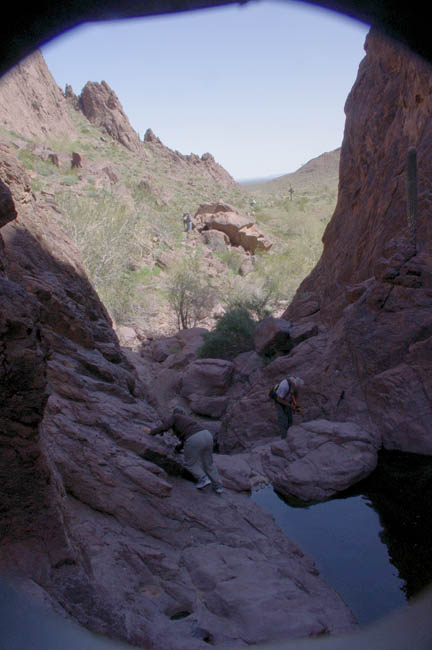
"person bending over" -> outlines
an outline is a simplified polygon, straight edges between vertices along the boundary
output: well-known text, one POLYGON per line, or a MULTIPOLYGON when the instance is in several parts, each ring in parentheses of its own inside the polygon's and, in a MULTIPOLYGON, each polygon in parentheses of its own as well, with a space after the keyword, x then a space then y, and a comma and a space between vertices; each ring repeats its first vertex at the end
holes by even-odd
POLYGON ((168 418, 163 419, 162 424, 151 429, 145 428, 143 432, 153 435, 166 432, 171 429, 180 442, 175 448, 177 452, 184 451, 184 467, 197 479, 196 488, 201 489, 211 484, 216 494, 221 494, 223 490, 221 479, 213 459, 213 447, 214 443, 212 434, 193 418, 185 413, 183 407, 177 406, 168 418))

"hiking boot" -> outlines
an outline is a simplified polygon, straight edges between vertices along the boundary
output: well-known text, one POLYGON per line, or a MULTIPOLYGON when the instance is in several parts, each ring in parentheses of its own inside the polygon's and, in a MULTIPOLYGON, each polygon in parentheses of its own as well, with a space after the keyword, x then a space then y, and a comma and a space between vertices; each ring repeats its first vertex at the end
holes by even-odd
POLYGON ((197 482, 196 487, 197 489, 201 489, 211 484, 211 483, 210 479, 206 476, 204 476, 197 482))
POLYGON ((214 488, 215 493, 218 494, 222 494, 223 492, 224 491, 222 487, 218 487, 214 488))

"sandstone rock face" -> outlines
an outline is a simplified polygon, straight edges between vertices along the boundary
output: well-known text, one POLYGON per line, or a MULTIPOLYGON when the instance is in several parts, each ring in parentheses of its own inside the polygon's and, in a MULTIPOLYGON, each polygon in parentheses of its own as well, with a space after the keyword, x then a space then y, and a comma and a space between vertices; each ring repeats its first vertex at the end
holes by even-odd
POLYGON ((112 138, 120 143, 131 151, 137 150, 140 145, 139 136, 132 128, 119 100, 116 94, 104 80, 100 84, 96 82, 88 82, 83 89, 79 98, 79 105, 82 111, 89 121, 99 127, 102 127, 112 138))
POLYGON ((203 332, 180 333, 176 339, 178 346, 161 361, 152 361, 161 371, 156 380, 141 354, 121 351, 107 314, 84 274, 78 252, 70 243, 57 222, 49 218, 34 199, 26 175, 7 146, 0 149, 0 179, 9 192, 3 207, 0 254, 1 408, 0 415, 2 504, 0 546, 0 570, 17 573, 22 590, 36 595, 38 602, 97 632, 143 647, 156 647, 162 650, 202 650, 209 647, 233 647, 279 639, 341 632, 355 627, 353 617, 339 597, 322 581, 312 560, 283 535, 272 519, 243 494, 247 472, 245 460, 241 478, 229 481, 224 495, 197 491, 194 484, 185 479, 181 459, 173 453, 173 438, 146 436, 141 429, 161 421, 149 400, 164 414, 170 392, 178 402, 180 387, 190 399, 222 399, 226 391, 238 391, 232 379, 259 367, 255 357, 241 359, 236 365, 215 360, 185 361, 198 348, 203 332))
POLYGON ((67 103, 61 91, 56 84, 48 69, 40 51, 36 51, 12 69, 0 79, 0 124, 6 128, 31 138, 48 136, 53 137, 67 134, 72 138, 76 137, 76 129, 69 115, 67 103), (19 110, 10 111, 12 106, 19 106, 19 110))
POLYGON ((239 214, 235 209, 227 204, 222 202, 215 204, 202 204, 198 209, 194 216, 194 222, 200 232, 216 230, 226 234, 231 244, 235 246, 240 246, 245 250, 251 253, 258 251, 267 251, 271 248, 272 244, 257 227, 252 219, 239 214))
POLYGON ((335 213, 325 232, 323 254, 316 268, 302 284, 284 317, 298 323, 305 319, 327 329, 327 352, 317 357, 310 378, 314 385, 327 384, 323 392, 331 420, 342 404, 351 418, 380 433, 385 448, 431 454, 432 450, 430 427, 432 412, 431 356, 432 340, 431 312, 432 302, 432 234, 430 181, 432 165, 430 116, 432 101, 429 91, 432 75, 430 66, 405 50, 371 30, 366 41, 366 56, 361 64, 357 80, 346 103, 347 120, 341 153, 339 198, 335 213), (415 250, 407 220, 406 177, 408 148, 416 146, 418 163, 418 209, 416 246, 415 250))

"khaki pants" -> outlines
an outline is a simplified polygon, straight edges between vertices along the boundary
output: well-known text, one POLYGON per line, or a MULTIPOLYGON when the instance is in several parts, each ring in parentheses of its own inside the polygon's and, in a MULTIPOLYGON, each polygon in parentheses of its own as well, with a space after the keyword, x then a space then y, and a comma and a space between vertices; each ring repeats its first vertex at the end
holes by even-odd
POLYGON ((207 475, 211 481, 213 488, 222 487, 222 485, 218 471, 213 461, 213 437, 209 430, 204 429, 196 433, 186 440, 184 447, 184 464, 187 470, 198 480, 207 475))

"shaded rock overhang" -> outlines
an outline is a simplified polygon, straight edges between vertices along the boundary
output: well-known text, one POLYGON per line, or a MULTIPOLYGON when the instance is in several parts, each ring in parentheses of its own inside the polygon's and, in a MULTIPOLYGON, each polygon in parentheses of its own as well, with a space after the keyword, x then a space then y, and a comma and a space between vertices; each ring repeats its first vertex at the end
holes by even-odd
MULTIPOLYGON (((8 9, 8 19, 0 26, 0 75, 5 72, 36 49, 48 41, 85 22, 91 22, 167 14, 221 6, 246 4, 246 2, 230 0, 74 0, 70 2, 53 3, 49 0, 41 0, 36 4, 26 6, 26 12, 22 11, 21 4, 10 5, 8 9)), ((428 60, 432 62, 432 41, 430 37, 429 21, 425 19, 425 4, 420 0, 413 0, 409 3, 404 0, 317 0, 308 3, 341 13, 381 29, 389 36, 397 39, 428 60)))

